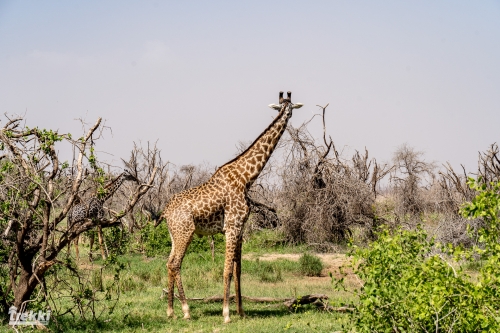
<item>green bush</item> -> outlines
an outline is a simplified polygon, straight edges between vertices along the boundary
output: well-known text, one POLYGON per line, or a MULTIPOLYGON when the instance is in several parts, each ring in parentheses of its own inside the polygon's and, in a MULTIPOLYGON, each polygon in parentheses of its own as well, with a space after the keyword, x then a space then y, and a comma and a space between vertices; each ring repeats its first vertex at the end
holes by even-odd
MULTIPOLYGON (((187 253, 194 253, 207 252, 211 251, 210 245, 211 241, 211 236, 199 237, 194 235, 192 240, 187 250, 187 253)), ((215 249, 217 253, 225 253, 225 239, 223 234, 217 234, 213 236, 214 238, 214 243, 215 249)))
MULTIPOLYGON (((107 248, 109 252, 118 255, 123 255, 127 253, 129 248, 130 240, 130 233, 120 226, 116 226, 112 227, 103 229, 103 236, 105 239, 107 248)), ((90 231, 96 233, 95 229, 90 231)))
POLYGON ((323 269, 323 264, 321 260, 318 256, 313 255, 311 254, 305 253, 300 257, 299 262, 301 275, 302 274, 306 276, 321 276, 321 272, 323 269))
POLYGON ((152 257, 158 255, 167 255, 170 253, 171 245, 171 241, 169 233, 167 223, 161 223, 155 228, 152 223, 148 223, 140 232, 143 249, 145 253, 148 257, 152 257))
MULTIPOLYGON (((148 223, 140 232, 142 246, 141 246, 146 255, 149 257, 160 255, 169 255, 171 248, 171 240, 167 224, 163 221, 155 228, 152 223, 148 223)), ((210 252, 210 247, 211 237, 199 237, 194 235, 186 253, 191 253, 210 252)), ((214 242, 216 253, 225 253, 225 242, 224 235, 220 234, 216 234, 214 237, 214 242)))
POLYGON ((257 232, 253 232, 249 238, 243 243, 243 252, 252 252, 259 253, 272 251, 275 252, 279 252, 288 248, 286 241, 282 232, 277 231, 273 230, 262 230, 257 232))
MULTIPOLYGON (((354 322, 357 332, 500 332, 500 253, 499 239, 500 235, 500 184, 492 184, 488 187, 473 180, 469 180, 469 185, 479 193, 472 202, 463 206, 462 214, 469 218, 482 218, 487 226, 479 231, 480 247, 468 250, 435 244, 421 229, 414 231, 397 230, 392 233, 383 229, 378 235, 378 239, 366 248, 353 248, 354 259, 352 268, 362 282, 361 288, 353 291, 358 295, 358 301, 355 305, 354 322), (479 276, 473 277, 467 274, 464 268, 469 266, 472 261, 477 260, 478 255, 483 262, 479 269, 479 276)), ((335 281, 339 287, 342 281, 335 281)))

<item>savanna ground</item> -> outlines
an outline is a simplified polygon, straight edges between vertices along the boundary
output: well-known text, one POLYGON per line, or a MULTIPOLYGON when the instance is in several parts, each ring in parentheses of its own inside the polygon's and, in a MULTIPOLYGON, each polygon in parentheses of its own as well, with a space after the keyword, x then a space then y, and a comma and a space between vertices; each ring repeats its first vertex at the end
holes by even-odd
MULTIPOLYGON (((365 152, 357 152, 350 158, 341 158, 331 140, 317 143, 304 126, 290 130, 281 155, 294 158, 271 162, 252 192, 251 217, 247 223, 242 272, 242 291, 245 296, 293 298, 309 294, 327 294, 332 307, 352 303, 356 311, 352 314, 321 312, 311 305, 290 310, 281 304, 260 304, 243 301, 247 318, 238 318, 232 305, 232 324, 222 325, 222 304, 190 301, 192 320, 166 319, 166 299, 161 297, 167 284, 166 263, 170 242, 165 223, 155 228, 154 223, 173 194, 205 182, 213 171, 193 166, 184 166, 170 171, 160 158, 158 149, 134 147, 128 167, 143 181, 126 185, 107 206, 109 218, 87 221, 73 230, 64 223, 65 216, 57 213, 68 210, 80 194, 84 198, 103 189, 107 180, 117 176, 96 164, 92 134, 100 125, 100 117, 85 140, 72 141, 71 136, 45 130, 14 131, 20 119, 10 121, 2 131, 4 141, 24 151, 29 163, 11 153, 1 164, 0 219, 2 234, 0 245, 0 306, 6 314, 13 300, 18 308, 28 301, 30 310, 51 308, 53 314, 49 328, 52 332, 130 332, 134 331, 171 332, 263 332, 290 331, 346 332, 354 328, 359 332, 389 331, 412 332, 435 331, 439 321, 446 331, 499 331, 500 272, 498 268, 500 224, 500 184, 488 183, 500 179, 500 150, 496 144, 480 156, 476 185, 465 170, 459 175, 448 165, 439 172, 434 162, 425 162, 422 153, 404 144, 395 153, 391 164, 379 164, 365 152), (89 238, 81 244, 81 260, 65 252, 67 243, 79 235, 95 235, 97 226, 111 260, 87 260, 89 238), (334 289, 336 279, 344 277, 339 269, 346 261, 344 244, 349 240, 359 245, 355 253, 360 262, 345 279, 347 290, 359 291, 356 296, 334 289), (307 277, 302 273, 299 256, 313 249, 329 253, 321 256, 324 266, 318 277, 307 277), (53 143, 64 140, 81 151, 78 163, 58 162, 53 143), (93 170, 82 189, 63 196, 69 185, 79 187, 74 171, 83 177, 83 170, 93 170), (44 159, 62 168, 56 180, 46 178, 44 159), (36 161, 27 179, 20 170, 36 161), (40 185, 40 176, 46 183, 59 186, 52 197, 51 186, 40 185), (387 174, 390 178, 382 192, 380 182, 387 174), (479 201, 464 211, 464 202, 479 201), (39 142, 29 149, 25 142, 39 142), (81 161, 87 152, 89 163, 81 161), (43 258, 55 258, 48 265, 43 258), (39 193, 47 196, 40 202, 39 193), (435 243, 446 244, 446 249, 435 243)), ((183 264, 183 282, 188 297, 204 297, 223 294, 222 277, 224 255, 222 237, 218 237, 216 256, 212 262, 207 238, 193 240, 183 264)), ((176 301, 176 315, 181 318, 180 303, 176 301)), ((16 328, 25 332, 33 328, 16 328)), ((4 324, 0 330, 10 330, 4 324)))
MULTIPOLYGON (((231 304, 231 324, 223 324, 222 303, 206 303, 202 301, 189 301, 192 319, 183 320, 180 302, 176 299, 174 303, 176 318, 170 319, 166 317, 167 300, 163 291, 167 284, 167 271, 168 245, 164 245, 164 253, 148 256, 129 244, 129 251, 117 257, 118 262, 122 264, 118 282, 114 282, 115 268, 100 258, 99 249, 94 248, 94 261, 88 260, 89 246, 84 237, 80 245, 80 258, 77 263, 81 278, 91 281, 91 289, 102 285, 94 310, 98 319, 93 321, 90 311, 86 309, 83 316, 74 305, 73 297, 65 296, 53 303, 59 305, 59 314, 51 319, 48 329, 53 332, 289 332, 352 332, 354 317, 348 313, 321 311, 313 305, 300 306, 291 310, 281 303, 259 303, 243 300, 246 317, 241 319, 235 310, 235 303, 231 304), (106 300, 102 291, 112 284, 118 293, 106 300), (73 313, 60 314, 71 308, 73 313)), ((344 245, 337 245, 328 253, 312 253, 306 245, 290 246, 280 241, 282 236, 279 232, 267 230, 255 233, 244 241, 242 264, 242 295, 253 297, 293 298, 311 294, 325 294, 329 297, 328 304, 335 307, 359 303, 358 296, 334 288, 334 283, 344 277, 344 285, 349 290, 358 290, 363 282, 348 267, 350 263, 349 248, 344 245), (306 276, 300 263, 304 253, 309 253, 320 259, 323 267, 319 276, 306 276)), ((199 298, 222 295, 223 287, 224 243, 222 236, 216 238, 215 259, 207 248, 210 238, 195 239, 183 262, 182 273, 184 287, 188 298, 199 298)), ((75 291, 79 284, 75 277, 64 270, 61 276, 75 291)), ((476 276, 479 268, 469 264, 466 270, 468 275, 476 276)), ((355 229, 353 235, 358 240, 356 244, 364 248, 367 244, 362 241, 355 229)), ((17 327, 16 331, 24 332, 37 330, 32 327, 17 327)), ((0 332, 14 331, 5 325, 0 328, 0 332)), ((428 228, 433 229, 432 219, 426 219, 428 228)), ((74 249, 71 249, 71 260, 74 260, 74 249)), ((79 295, 74 292, 70 295, 79 295)))
MULTIPOLYGON (((77 314, 74 318, 70 313, 56 318, 48 326, 52 331, 75 332, 237 332, 312 332, 331 332, 342 331, 342 326, 349 321, 348 315, 340 313, 321 311, 312 305, 302 306, 291 311, 281 303, 255 303, 243 300, 246 317, 241 319, 236 313, 234 303, 231 304, 231 324, 223 324, 222 303, 205 303, 201 301, 189 301, 192 320, 183 320, 180 302, 176 299, 174 303, 176 318, 170 319, 166 317, 167 300, 162 291, 167 285, 166 254, 150 257, 140 254, 127 254, 118 259, 125 267, 120 274, 120 292, 119 299, 112 313, 105 309, 97 321, 83 320, 77 314)), ((334 291, 330 275, 339 276, 339 269, 347 260, 344 253, 317 254, 324 265, 320 276, 305 276, 301 273, 299 258, 307 250, 303 247, 275 246, 265 247, 266 239, 257 238, 246 242, 243 249, 242 272, 242 295, 254 297, 292 298, 310 294, 326 294, 329 298, 329 303, 333 305, 342 305, 352 301, 347 293, 334 291)), ((224 256, 223 250, 219 247, 216 251, 214 261, 210 252, 192 252, 187 254, 184 260, 182 270, 183 282, 187 297, 206 297, 223 294, 222 280, 224 256)), ((101 259, 90 262, 87 255, 88 248, 80 244, 80 253, 79 268, 91 275, 99 272, 103 263, 101 259)), ((105 285, 113 280, 114 270, 103 269, 102 283, 105 285)), ((348 275, 348 282, 354 286, 358 283, 354 276, 348 275)), ((106 301, 102 301, 96 307, 98 313, 106 301)), ((31 331, 30 327, 18 331, 31 331)))

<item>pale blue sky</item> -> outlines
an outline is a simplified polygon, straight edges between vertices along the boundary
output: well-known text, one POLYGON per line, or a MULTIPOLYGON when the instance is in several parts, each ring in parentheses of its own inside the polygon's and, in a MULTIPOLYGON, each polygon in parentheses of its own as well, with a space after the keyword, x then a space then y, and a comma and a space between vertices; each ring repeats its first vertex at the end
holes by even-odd
MULTIPOLYGON (((427 159, 475 168, 478 151, 499 140, 500 108, 500 1, 248 1, 173 2, 169 1, 0 1, 0 112, 26 114, 30 124, 78 133, 79 125, 74 119, 82 116, 91 122, 101 115, 113 129, 113 136, 108 135, 100 148, 120 157, 126 157, 133 141, 157 140, 165 158, 177 164, 208 162, 219 166, 234 156, 236 142, 253 140, 269 123, 274 112, 266 106, 276 102, 278 90, 292 90, 295 101, 304 103, 305 107, 295 111, 292 123, 298 125, 317 111, 316 104, 329 104, 327 119, 328 131, 339 148, 367 149, 380 160, 388 160, 396 147, 405 142, 426 152, 427 159)), ((310 127, 314 135, 321 136, 319 122, 310 127)))

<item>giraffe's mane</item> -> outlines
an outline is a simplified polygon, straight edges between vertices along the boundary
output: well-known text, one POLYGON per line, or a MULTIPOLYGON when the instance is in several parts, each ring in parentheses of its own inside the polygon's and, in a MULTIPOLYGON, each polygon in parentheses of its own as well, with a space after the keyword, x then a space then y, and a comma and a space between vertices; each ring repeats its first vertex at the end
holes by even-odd
POLYGON ((278 115, 264 131, 241 153, 234 158, 223 165, 217 169, 217 170, 214 174, 214 176, 225 166, 234 162, 244 155, 246 153, 261 139, 264 134, 268 132, 268 130, 274 126, 276 122, 280 119, 283 114, 286 107, 283 107, 279 114, 278 115))

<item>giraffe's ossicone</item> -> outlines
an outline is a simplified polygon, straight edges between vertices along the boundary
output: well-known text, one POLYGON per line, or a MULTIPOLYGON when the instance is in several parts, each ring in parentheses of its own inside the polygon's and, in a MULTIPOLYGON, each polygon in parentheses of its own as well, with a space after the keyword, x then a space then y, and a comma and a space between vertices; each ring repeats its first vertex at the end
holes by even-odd
POLYGON ((224 233, 226 237, 226 246, 224 270, 224 291, 223 314, 225 323, 230 322, 229 311, 229 297, 231 277, 234 273, 236 294, 237 312, 244 317, 242 305, 240 285, 242 234, 244 225, 248 217, 249 211, 247 192, 262 170, 269 159, 283 133, 292 114, 293 109, 300 108, 302 104, 292 104, 290 91, 287 98, 283 98, 283 92, 279 92, 279 104, 268 105, 274 109, 279 110, 279 114, 272 122, 247 149, 235 158, 218 169, 215 173, 206 183, 175 195, 165 207, 162 216, 167 222, 172 241, 172 249, 167 263, 168 273, 168 302, 167 313, 169 317, 173 316, 174 283, 177 287, 185 319, 190 317, 189 308, 182 285, 181 274, 181 264, 187 248, 195 234, 202 236, 224 233))

